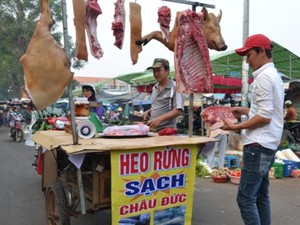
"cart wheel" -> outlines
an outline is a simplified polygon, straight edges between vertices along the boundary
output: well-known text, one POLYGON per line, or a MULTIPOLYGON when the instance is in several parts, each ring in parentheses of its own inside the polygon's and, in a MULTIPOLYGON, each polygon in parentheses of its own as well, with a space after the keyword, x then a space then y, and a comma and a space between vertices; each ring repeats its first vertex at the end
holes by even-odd
POLYGON ((17 142, 21 142, 23 139, 23 134, 22 130, 16 130, 15 137, 17 142))
POLYGON ((66 196, 64 190, 62 186, 59 182, 55 182, 47 187, 46 192, 46 208, 47 224, 50 225, 70 225, 70 218, 68 214, 68 206, 66 196))

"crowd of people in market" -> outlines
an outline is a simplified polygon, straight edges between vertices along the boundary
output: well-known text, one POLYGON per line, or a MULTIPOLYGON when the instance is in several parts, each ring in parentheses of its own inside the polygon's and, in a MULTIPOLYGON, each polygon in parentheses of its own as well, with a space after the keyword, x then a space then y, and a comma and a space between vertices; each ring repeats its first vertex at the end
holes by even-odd
POLYGON ((19 99, 17 99, 12 101, 13 100, 2 101, 0 104, 0 126, 9 127, 9 124, 12 119, 12 115, 13 113, 21 115, 25 122, 30 122, 31 118, 31 108, 29 103, 30 102, 25 100, 19 99))

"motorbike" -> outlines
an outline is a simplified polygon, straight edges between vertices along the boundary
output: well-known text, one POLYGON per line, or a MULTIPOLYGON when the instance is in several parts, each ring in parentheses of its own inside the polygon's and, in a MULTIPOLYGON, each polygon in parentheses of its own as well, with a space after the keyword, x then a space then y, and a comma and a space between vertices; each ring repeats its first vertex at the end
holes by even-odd
POLYGON ((292 143, 300 143, 300 122, 296 121, 298 122, 286 122, 285 125, 285 130, 286 130, 292 135, 288 136, 288 141, 292 143))
MULTIPOLYGON (((67 118, 63 117, 45 117, 47 118, 39 119, 35 119, 33 123, 39 122, 40 124, 38 130, 64 130, 65 124, 69 124, 69 120, 67 118)), ((35 152, 32 165, 34 169, 35 169, 38 175, 41 175, 42 173, 42 166, 43 162, 42 157, 42 151, 43 151, 41 146, 36 146, 35 152)))
POLYGON ((21 114, 15 113, 17 112, 12 112, 11 115, 11 120, 9 124, 10 126, 10 132, 9 136, 13 138, 13 140, 19 142, 23 141, 24 134, 23 133, 23 124, 24 120, 21 114))

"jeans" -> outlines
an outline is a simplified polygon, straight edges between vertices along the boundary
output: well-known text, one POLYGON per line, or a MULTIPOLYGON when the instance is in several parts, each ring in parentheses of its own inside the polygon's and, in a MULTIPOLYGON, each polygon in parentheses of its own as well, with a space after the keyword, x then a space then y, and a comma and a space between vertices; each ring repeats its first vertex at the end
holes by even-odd
POLYGON ((268 173, 274 161, 276 151, 269 149, 263 147, 259 145, 245 145, 243 152, 243 166, 242 171, 237 197, 237 201, 241 214, 243 220, 245 225, 271 225, 271 214, 269 192, 269 182, 268 173))

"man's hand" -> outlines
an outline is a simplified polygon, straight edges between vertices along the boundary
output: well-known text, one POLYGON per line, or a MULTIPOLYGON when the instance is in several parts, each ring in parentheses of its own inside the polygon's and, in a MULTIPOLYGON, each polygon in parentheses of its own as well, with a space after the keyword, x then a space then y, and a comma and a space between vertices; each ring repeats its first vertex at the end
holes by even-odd
POLYGON ((248 115, 249 111, 249 108, 245 107, 233 107, 232 106, 231 111, 236 118, 239 119, 241 119, 239 118, 243 115, 248 115))
POLYGON ((141 115, 144 121, 145 119, 145 121, 148 120, 150 118, 150 114, 151 112, 152 111, 148 110, 146 111, 141 115))
POLYGON ((237 124, 232 123, 231 120, 227 119, 223 119, 224 125, 221 129, 224 130, 239 130, 237 126, 237 124))
POLYGON ((152 119, 147 122, 147 125, 152 129, 153 129, 157 128, 159 124, 161 121, 159 118, 159 117, 152 119))

